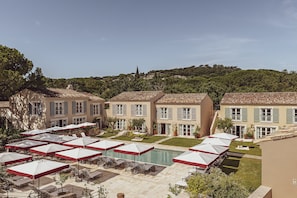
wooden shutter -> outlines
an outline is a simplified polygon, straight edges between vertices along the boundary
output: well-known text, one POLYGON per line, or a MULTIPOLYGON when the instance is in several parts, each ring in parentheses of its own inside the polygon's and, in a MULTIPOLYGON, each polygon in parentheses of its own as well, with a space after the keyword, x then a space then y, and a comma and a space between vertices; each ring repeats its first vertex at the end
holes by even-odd
POLYGON ((146 116, 147 114, 147 105, 143 104, 145 105, 142 105, 143 111, 143 116, 146 116))
POLYGON ((225 108, 225 118, 230 118, 231 120, 231 108, 225 108))
POLYGON ((50 102, 50 116, 54 116, 55 114, 55 106, 54 102, 50 102))
POLYGON ((177 108, 177 118, 178 120, 182 120, 182 108, 177 108))
POLYGON ((94 105, 92 104, 90 104, 90 115, 93 116, 94 114, 94 107, 93 109, 94 105))
POLYGON ((287 124, 292 124, 293 122, 293 109, 292 108, 288 108, 287 110, 286 108, 286 120, 287 124))
POLYGON ((191 120, 196 120, 196 109, 195 108, 191 108, 191 120))
POLYGON ((260 122, 260 114, 259 116, 260 109, 258 108, 254 108, 254 122, 260 122))
POLYGON ((64 102, 64 115, 67 115, 68 113, 68 102, 64 102))
POLYGON ((247 122, 247 108, 242 108, 242 120, 243 122, 247 122))
POLYGON ((172 108, 167 108, 168 110, 168 119, 171 120, 172 120, 172 108))
POLYGON ((157 116, 157 119, 160 119, 161 117, 161 108, 157 108, 156 112, 157 116))
POLYGON ((84 100, 83 105, 84 111, 82 112, 86 113, 87 111, 87 102, 85 101, 84 100))
POLYGON ((76 112, 76 102, 74 101, 72 101, 72 114, 75 114, 76 112))
POLYGON ((117 106, 118 105, 114 104, 112 106, 112 115, 115 116, 116 116, 117 112, 117 106))
POLYGON ((279 121, 279 109, 277 108, 273 108, 273 121, 274 123, 278 123, 279 121))
POLYGON ((136 105, 132 104, 131 107, 131 115, 134 116, 136 115, 136 105))
POLYGON ((126 104, 124 104, 122 105, 123 109, 123 115, 126 115, 127 113, 127 109, 126 111, 127 107, 126 109, 126 104))

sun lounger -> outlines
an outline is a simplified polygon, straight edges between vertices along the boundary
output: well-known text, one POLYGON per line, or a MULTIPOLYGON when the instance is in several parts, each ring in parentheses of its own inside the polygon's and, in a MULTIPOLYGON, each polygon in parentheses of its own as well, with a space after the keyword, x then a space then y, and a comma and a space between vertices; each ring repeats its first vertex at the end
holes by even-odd
POLYGON ((116 160, 115 161, 115 168, 124 168, 126 164, 126 161, 122 159, 118 159, 116 160))
POLYGON ((144 172, 144 174, 146 174, 150 172, 154 172, 156 169, 155 165, 149 164, 144 164, 143 168, 144 172))
POLYGON ((104 162, 103 165, 104 168, 111 168, 115 166, 115 160, 112 158, 104 157, 106 158, 102 158, 104 162))
POLYGON ((83 174, 85 178, 85 179, 90 180, 94 179, 98 177, 101 177, 103 173, 102 172, 98 170, 91 172, 87 170, 85 170, 84 169, 83 174))
POLYGON ((182 179, 176 182, 175 185, 178 187, 182 188, 186 188, 188 185, 186 181, 186 178, 182 178, 182 179))
POLYGON ((7 178, 7 181, 14 185, 14 186, 18 187, 22 187, 26 186, 34 180, 31 179, 26 177, 14 176, 15 177, 7 178))
POLYGON ((131 141, 135 141, 139 142, 143 141, 143 138, 139 137, 133 137, 135 138, 131 139, 131 141))

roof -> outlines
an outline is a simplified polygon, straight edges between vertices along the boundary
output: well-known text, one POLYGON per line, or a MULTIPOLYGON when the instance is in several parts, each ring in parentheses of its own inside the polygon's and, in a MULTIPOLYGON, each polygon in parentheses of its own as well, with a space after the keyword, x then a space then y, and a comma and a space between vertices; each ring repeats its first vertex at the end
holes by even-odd
POLYGON ((109 100, 111 101, 149 101, 159 96, 163 95, 163 92, 161 91, 134 91, 130 92, 123 92, 114 97, 109 100))
POLYGON ((207 95, 206 93, 185 93, 181 94, 166 94, 155 103, 157 104, 200 104, 202 101, 207 95))
POLYGON ((226 93, 222 99, 221 101, 221 105, 273 105, 297 105, 297 92, 253 92, 249 93, 226 93))
POLYGON ((67 89, 53 88, 47 88, 51 91, 57 93, 57 97, 65 98, 82 97, 89 97, 86 94, 79 92, 76 91, 71 89, 67 89))

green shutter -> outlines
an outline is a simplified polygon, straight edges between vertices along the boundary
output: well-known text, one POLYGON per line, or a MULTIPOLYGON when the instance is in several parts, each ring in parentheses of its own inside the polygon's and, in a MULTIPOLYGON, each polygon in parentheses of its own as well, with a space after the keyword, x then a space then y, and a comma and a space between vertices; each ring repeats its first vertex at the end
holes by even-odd
POLYGON ((132 116, 136 116, 136 105, 131 105, 131 114, 132 116))
POLYGON ((143 105, 142 108, 143 106, 143 116, 146 116, 147 114, 147 105, 143 105))
POLYGON ((254 108, 254 122, 259 122, 260 121, 259 108, 254 108))
POLYGON ((275 108, 273 110, 273 121, 274 123, 278 123, 279 121, 279 109, 275 108))
POLYGON ((87 102, 85 101, 83 102, 84 108, 84 113, 88 112, 87 111, 87 102))
POLYGON ((161 108, 157 108, 156 112, 157 111, 156 113, 157 115, 157 119, 160 119, 161 117, 161 108))
POLYGON ((231 120, 231 108, 225 108, 225 118, 230 118, 231 120))
POLYGON ((242 120, 243 122, 247 122, 247 108, 242 108, 242 120))
POLYGON ((117 105, 113 104, 112 107, 112 115, 115 116, 117 115, 117 105))
POLYGON ((289 108, 286 110, 286 120, 287 124, 292 124, 293 122, 293 109, 289 108))
POLYGON ((122 105, 123 109, 123 115, 126 115, 126 104, 124 104, 122 105))

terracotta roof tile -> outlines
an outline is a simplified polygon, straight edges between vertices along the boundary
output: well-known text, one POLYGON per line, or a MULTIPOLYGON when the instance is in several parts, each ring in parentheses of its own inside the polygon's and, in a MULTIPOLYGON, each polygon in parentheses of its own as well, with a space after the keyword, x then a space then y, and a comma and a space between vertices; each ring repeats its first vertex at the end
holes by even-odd
POLYGON ((90 93, 82 92, 78 92, 74 90, 70 89, 66 89, 52 88, 48 88, 49 91, 56 93, 56 97, 65 98, 79 98, 83 97, 88 98, 93 101, 100 101, 104 102, 104 99, 101 98, 90 93))
POLYGON ((249 93, 226 93, 222 99, 221 101, 221 105, 245 105, 243 104, 250 105, 297 105, 297 92, 253 92, 249 93))
POLYGON ((131 92, 123 92, 114 97, 109 100, 112 101, 150 101, 150 100, 162 95, 163 95, 163 92, 161 91, 133 91, 131 92))
POLYGON ((207 95, 206 93, 186 93, 182 94, 166 94, 155 103, 157 104, 200 104, 202 101, 207 95))

